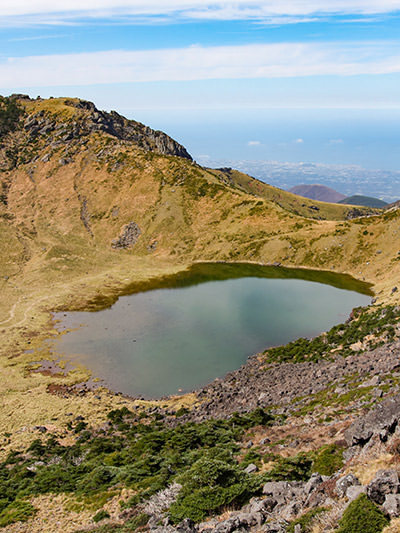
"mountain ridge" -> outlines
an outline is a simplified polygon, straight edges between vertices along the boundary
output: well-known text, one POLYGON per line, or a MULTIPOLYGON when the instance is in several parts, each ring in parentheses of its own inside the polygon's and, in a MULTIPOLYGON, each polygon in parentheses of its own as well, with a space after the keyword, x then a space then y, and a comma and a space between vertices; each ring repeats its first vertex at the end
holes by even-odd
MULTIPOLYGON (((18 140, 22 146, 41 138, 53 137, 51 147, 72 145, 75 141, 85 142, 85 138, 94 133, 99 132, 107 133, 121 141, 129 141, 134 142, 147 151, 151 150, 164 155, 174 155, 192 160, 185 148, 163 132, 155 130, 136 121, 127 119, 115 111, 107 112, 98 110, 92 102, 79 99, 62 98, 43 100, 39 98, 34 100, 25 95, 11 95, 8 99, 9 105, 14 106, 19 102, 18 127, 14 126, 13 130, 20 129, 22 139, 18 140)), ((13 153, 14 161, 8 161, 12 164, 18 164, 17 154, 13 153)), ((7 150, 3 150, 3 156, 7 161, 7 150)))

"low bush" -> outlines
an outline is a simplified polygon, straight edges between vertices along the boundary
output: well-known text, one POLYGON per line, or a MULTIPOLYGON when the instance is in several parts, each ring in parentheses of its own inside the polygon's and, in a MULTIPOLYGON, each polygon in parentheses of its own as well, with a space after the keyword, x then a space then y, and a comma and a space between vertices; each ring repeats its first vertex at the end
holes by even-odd
POLYGON ((32 515, 36 513, 36 509, 30 503, 23 501, 16 500, 5 507, 1 510, 0 515, 0 527, 5 527, 15 522, 20 521, 25 521, 29 519, 32 515))
POLYGON ((259 489, 261 476, 246 475, 236 458, 240 451, 240 441, 247 429, 260 425, 271 425, 275 419, 265 410, 259 409, 247 414, 235 414, 228 420, 210 420, 200 423, 187 422, 170 428, 155 415, 133 413, 125 408, 109 412, 108 419, 111 423, 109 429, 96 431, 86 426, 82 431, 76 432, 76 425, 70 425, 70 430, 76 439, 73 445, 61 445, 55 435, 48 435, 34 441, 25 452, 11 452, 0 466, 0 515, 9 523, 34 510, 28 504, 20 503, 18 508, 11 506, 11 502, 37 494, 56 493, 73 493, 78 499, 84 495, 93 499, 96 495, 107 494, 112 486, 132 488, 136 494, 129 504, 124 504, 124 508, 131 508, 179 479, 183 484, 182 494, 175 510, 175 517, 184 516, 186 509, 193 508, 193 494, 197 495, 200 512, 189 511, 191 517, 210 515, 225 505, 237 505, 259 489), (212 488, 207 496, 207 489, 212 488))
POLYGON ((331 357, 331 350, 341 347, 341 354, 345 356, 354 353, 350 346, 359 341, 364 341, 366 336, 372 334, 376 339, 370 338, 365 348, 372 349, 378 346, 381 338, 385 337, 389 340, 394 340, 396 332, 393 325, 397 323, 400 317, 400 306, 388 306, 383 308, 360 308, 354 309, 352 319, 343 324, 336 325, 327 332, 312 339, 300 338, 291 342, 284 346, 280 346, 269 349, 265 351, 267 362, 291 362, 298 363, 306 361, 311 361, 315 362, 321 359, 331 357))
POLYGON ((367 498, 366 494, 361 494, 357 499, 350 503, 350 504, 344 512, 339 524, 339 528, 336 533, 379 533, 389 524, 389 520, 379 508, 367 498))
POLYGON ((5 135, 9 132, 15 130, 18 124, 18 120, 22 113, 22 109, 14 98, 0 96, 0 138, 5 135))
POLYGON ((99 522, 104 519, 109 518, 110 518, 110 514, 106 511, 102 509, 93 516, 93 520, 95 523, 99 522))
POLYGON ((343 448, 335 444, 331 444, 323 447, 318 451, 313 463, 312 470, 322 475, 330 476, 338 470, 343 466, 343 459, 342 455, 343 451, 343 448))
POLYGON ((275 466, 266 475, 269 480, 274 481, 291 480, 304 481, 308 480, 312 472, 313 459, 311 453, 300 452, 300 453, 293 457, 285 458, 279 456, 277 457, 275 466))
POLYGON ((240 506, 261 488, 261 484, 256 482, 247 474, 240 470, 237 464, 229 464, 220 460, 203 458, 197 461, 190 469, 177 479, 183 486, 176 502, 170 507, 170 515, 173 522, 177 523, 188 517, 196 522, 202 521, 207 515, 220 511, 227 506, 233 507, 240 506))

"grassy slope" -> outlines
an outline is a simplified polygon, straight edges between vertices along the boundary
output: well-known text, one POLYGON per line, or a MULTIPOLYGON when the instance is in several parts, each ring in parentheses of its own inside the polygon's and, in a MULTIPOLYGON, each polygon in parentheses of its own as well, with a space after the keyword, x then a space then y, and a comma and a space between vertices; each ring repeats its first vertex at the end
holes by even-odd
MULTIPOLYGON (((194 261, 207 260, 250 261, 327 269, 350 273, 373 283, 380 300, 394 302, 398 293, 390 294, 399 276, 397 240, 400 211, 391 211, 363 219, 345 220, 350 207, 322 203, 297 197, 235 171, 228 176, 221 172, 204 169, 187 160, 146 152, 133 143, 121 142, 104 133, 93 134, 86 145, 74 143, 49 149, 50 138, 40 138, 34 146, 26 145, 27 161, 12 171, 0 173, 0 179, 9 184, 8 205, 0 205, 0 273, 0 330, 2 337, 0 372, 0 391, 3 398, 3 407, 0 419, 0 434, 11 433, 21 447, 36 437, 34 425, 65 426, 67 411, 76 415, 83 412, 94 421, 101 419, 105 407, 130 406, 133 402, 101 392, 101 401, 96 400, 93 394, 68 400, 47 394, 47 384, 73 382, 86 376, 82 368, 66 378, 30 374, 26 369, 27 363, 49 357, 48 348, 43 347, 43 339, 55 333, 48 310, 80 305, 97 294, 114 292, 130 282, 181 270, 194 261), (109 244, 120 234, 122 226, 134 220, 143 231, 133 250, 113 250, 109 244), (90 234, 80 218, 84 203, 87 211, 90 234), (51 154, 48 162, 41 161, 45 154, 51 154), (66 157, 71 161, 66 165, 59 162, 66 157), (148 247, 156 242, 155 250, 150 252, 148 247)), ((61 100, 25 102, 29 114, 40 110, 57 115, 63 121, 75 120, 78 111, 61 100)), ((11 446, 8 437, 3 437, 4 452, 11 446)), ((189 403, 194 399, 190 397, 181 401, 189 403)))

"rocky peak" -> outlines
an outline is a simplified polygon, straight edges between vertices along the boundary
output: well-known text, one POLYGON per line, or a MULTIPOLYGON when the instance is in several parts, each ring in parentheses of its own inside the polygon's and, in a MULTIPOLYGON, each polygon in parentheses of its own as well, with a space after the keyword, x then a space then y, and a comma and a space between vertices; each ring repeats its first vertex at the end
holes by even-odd
MULTIPOLYGON (((13 97, 3 100, 8 104, 9 100, 14 107, 18 104, 19 113, 15 112, 8 121, 12 119, 15 121, 14 127, 8 126, 4 134, 18 130, 22 132, 25 140, 19 139, 17 143, 43 140, 55 147, 78 142, 84 144, 85 138, 94 133, 105 133, 112 136, 118 140, 135 143, 146 151, 153 151, 160 154, 176 156, 192 160, 191 156, 183 146, 161 131, 157 131, 139 122, 127 119, 115 111, 107 112, 98 110, 92 102, 78 99, 52 98, 47 100, 37 99, 31 99, 25 95, 13 95, 13 97)), ((12 138, 8 144, 15 144, 16 140, 12 138)))
POLYGON ((78 99, 64 99, 63 104, 69 108, 74 107, 76 111, 69 120, 61 122, 56 114, 40 111, 29 115, 26 119, 24 125, 25 130, 34 136, 47 134, 53 131, 59 134, 62 129, 65 134, 62 140, 66 141, 99 132, 104 132, 120 140, 134 142, 144 149, 166 155, 178 156, 188 159, 192 159, 184 147, 163 132, 154 130, 136 121, 127 119, 115 111, 107 112, 98 110, 92 102, 78 99))

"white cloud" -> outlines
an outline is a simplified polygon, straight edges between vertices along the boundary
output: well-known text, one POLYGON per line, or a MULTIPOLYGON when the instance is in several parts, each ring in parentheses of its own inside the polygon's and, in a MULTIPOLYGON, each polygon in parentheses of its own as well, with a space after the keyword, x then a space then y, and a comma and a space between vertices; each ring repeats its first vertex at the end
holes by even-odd
POLYGON ((254 141, 248 141, 248 146, 260 146, 261 144, 261 142, 256 140, 254 141))
POLYGON ((11 57, 0 63, 0 84, 2 88, 86 85, 133 82, 198 80, 215 79, 235 79, 297 77, 329 75, 346 76, 365 74, 384 74, 400 72, 400 51, 398 43, 288 43, 209 47, 194 46, 186 48, 138 51, 113 50, 109 51, 73 54, 20 57, 11 57))
POLYGON ((331 139, 329 142, 329 144, 335 145, 339 144, 343 144, 344 141, 341 139, 331 139))
POLYGON ((298 138, 293 141, 295 144, 303 144, 304 142, 304 140, 302 138, 298 138))
POLYGON ((8 42, 16 42, 31 41, 49 39, 59 39, 64 37, 68 37, 68 35, 66 34, 56 34, 54 35, 46 35, 28 36, 24 37, 12 38, 8 39, 8 42))
MULTIPOLYGON (((18 17, 6 22, 17 24, 25 17, 38 17, 33 19, 36 23, 48 24, 84 17, 90 17, 95 18, 112 16, 117 17, 130 16, 134 17, 153 16, 163 16, 183 18, 228 20, 245 19, 274 21, 275 17, 287 17, 289 22, 296 20, 301 21, 302 17, 332 15, 371 15, 388 13, 400 10, 400 0, 323 0, 266 0, 259 2, 252 0, 221 0, 214 2, 207 0, 136 0, 86 0, 83 5, 82 0, 14 0, 2 0, 0 6, 0 18, 7 17, 18 17)), ((286 23, 283 18, 280 23, 286 23)))

